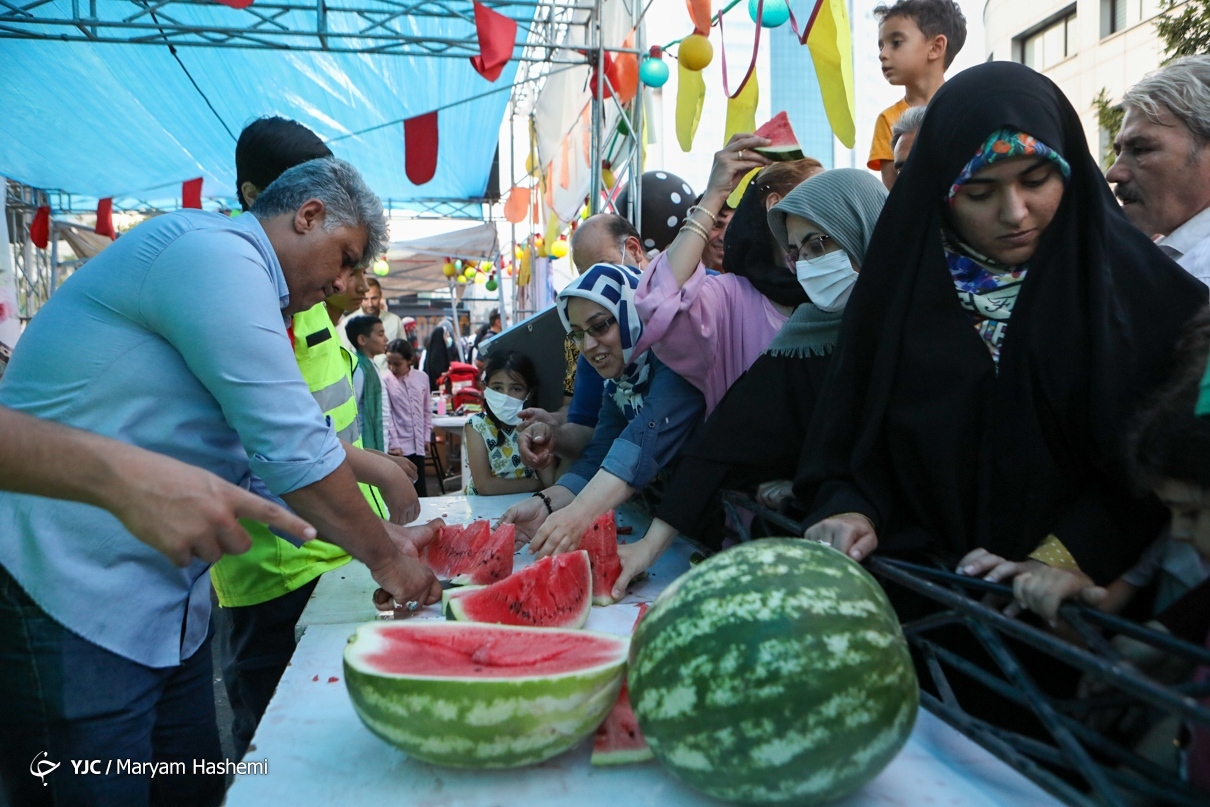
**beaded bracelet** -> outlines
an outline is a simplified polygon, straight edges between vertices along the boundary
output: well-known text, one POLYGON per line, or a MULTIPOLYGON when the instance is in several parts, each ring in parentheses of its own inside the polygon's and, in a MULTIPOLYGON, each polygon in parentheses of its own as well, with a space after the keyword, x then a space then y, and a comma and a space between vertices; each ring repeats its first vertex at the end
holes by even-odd
POLYGON ((540 491, 533 494, 533 496, 541 499, 548 511, 548 515, 553 515, 553 507, 550 498, 542 492, 540 491))

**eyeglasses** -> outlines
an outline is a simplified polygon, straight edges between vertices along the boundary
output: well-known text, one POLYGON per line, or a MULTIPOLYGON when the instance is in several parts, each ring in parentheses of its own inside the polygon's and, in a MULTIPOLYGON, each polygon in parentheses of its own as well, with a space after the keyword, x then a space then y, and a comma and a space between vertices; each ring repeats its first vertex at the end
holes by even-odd
POLYGON ((617 322, 616 318, 612 316, 609 316, 596 322, 584 329, 573 329, 568 332, 568 338, 577 345, 582 345, 585 339, 587 334, 591 334, 594 338, 599 338, 608 332, 617 322))
POLYGON ((792 268, 797 261, 805 259, 804 255, 813 258, 819 258, 831 251, 831 246, 834 242, 832 238, 825 234, 817 234, 806 239, 802 244, 795 246, 790 246, 787 252, 787 262, 792 268))

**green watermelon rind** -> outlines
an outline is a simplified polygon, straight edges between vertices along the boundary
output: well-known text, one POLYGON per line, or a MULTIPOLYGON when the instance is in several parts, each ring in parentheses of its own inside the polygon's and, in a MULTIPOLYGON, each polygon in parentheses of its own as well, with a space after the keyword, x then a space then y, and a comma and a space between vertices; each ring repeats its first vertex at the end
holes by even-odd
MULTIPOLYGON (((612 661, 571 673, 498 679, 380 674, 368 671, 359 656, 374 651, 375 631, 382 628, 382 622, 360 626, 344 650, 345 681, 355 712, 372 733, 417 759, 439 766, 478 769, 513 768, 540 763, 567 751, 592 735, 614 704, 625 675, 628 638, 576 630, 577 636, 594 636, 617 645, 618 653, 612 661)), ((549 635, 552 629, 474 624, 472 628, 482 630, 533 632, 549 635)), ((410 624, 413 629, 444 628, 448 622, 410 624)))
POLYGON ((641 763, 655 759, 654 754, 649 747, 642 749, 603 751, 594 750, 591 756, 590 765, 597 767, 607 767, 641 763))
MULTIPOLYGON (((592 573, 588 553, 583 549, 558 557, 569 563, 581 560, 586 579, 584 585, 585 594, 578 613, 572 614, 565 624, 533 625, 537 627, 553 627, 563 629, 578 629, 583 627, 589 617, 593 603, 591 595, 592 573)), ((443 612, 448 620, 467 622, 488 622, 497 621, 469 614, 467 610, 473 608, 474 602, 469 605, 464 601, 468 595, 460 593, 455 594, 447 590, 443 595, 443 612)), ((488 586, 466 587, 480 590, 506 585, 535 566, 531 565, 514 573, 509 577, 488 586)), ((500 624, 532 624, 530 623, 500 622, 500 624)), ((551 563, 558 563, 557 559, 552 555, 551 563)))
POLYGON ((713 797, 739 803, 817 805, 838 799, 867 783, 893 759, 910 735, 918 709, 918 685, 906 640, 882 588, 862 567, 829 547, 797 539, 763 539, 721 553, 675 581, 662 595, 639 626, 632 641, 629 689, 641 730, 657 759, 686 784, 713 797), (823 705, 813 711, 805 706, 814 692, 823 705), (709 707, 709 715, 695 715, 699 702, 709 707), (727 649, 713 640, 735 637, 727 649))

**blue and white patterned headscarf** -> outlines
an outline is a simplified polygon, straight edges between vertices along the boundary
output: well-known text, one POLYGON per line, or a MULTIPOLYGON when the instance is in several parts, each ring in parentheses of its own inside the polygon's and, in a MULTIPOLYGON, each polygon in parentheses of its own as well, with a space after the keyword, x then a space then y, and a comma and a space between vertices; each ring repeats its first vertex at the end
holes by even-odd
POLYGON ((599 304, 615 317, 620 330, 622 350, 625 367, 619 379, 606 379, 605 394, 612 397, 629 421, 642 410, 644 396, 650 384, 649 350, 634 356, 634 349, 642 334, 643 326, 634 303, 635 293, 642 273, 635 267, 602 263, 593 266, 560 292, 557 299, 558 314, 566 331, 571 331, 567 310, 569 300, 574 297, 580 297, 599 304))

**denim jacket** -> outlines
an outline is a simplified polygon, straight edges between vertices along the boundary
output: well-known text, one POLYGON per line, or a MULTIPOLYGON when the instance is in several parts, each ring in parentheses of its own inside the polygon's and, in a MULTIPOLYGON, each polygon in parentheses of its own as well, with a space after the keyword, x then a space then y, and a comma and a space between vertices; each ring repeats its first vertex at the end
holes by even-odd
POLYGON ((649 359, 652 366, 652 376, 641 412, 629 423, 612 398, 603 396, 599 418, 592 439, 583 454, 556 483, 578 494, 598 470, 605 470, 637 489, 642 489, 673 459, 701 420, 705 409, 703 394, 652 355, 649 359))

